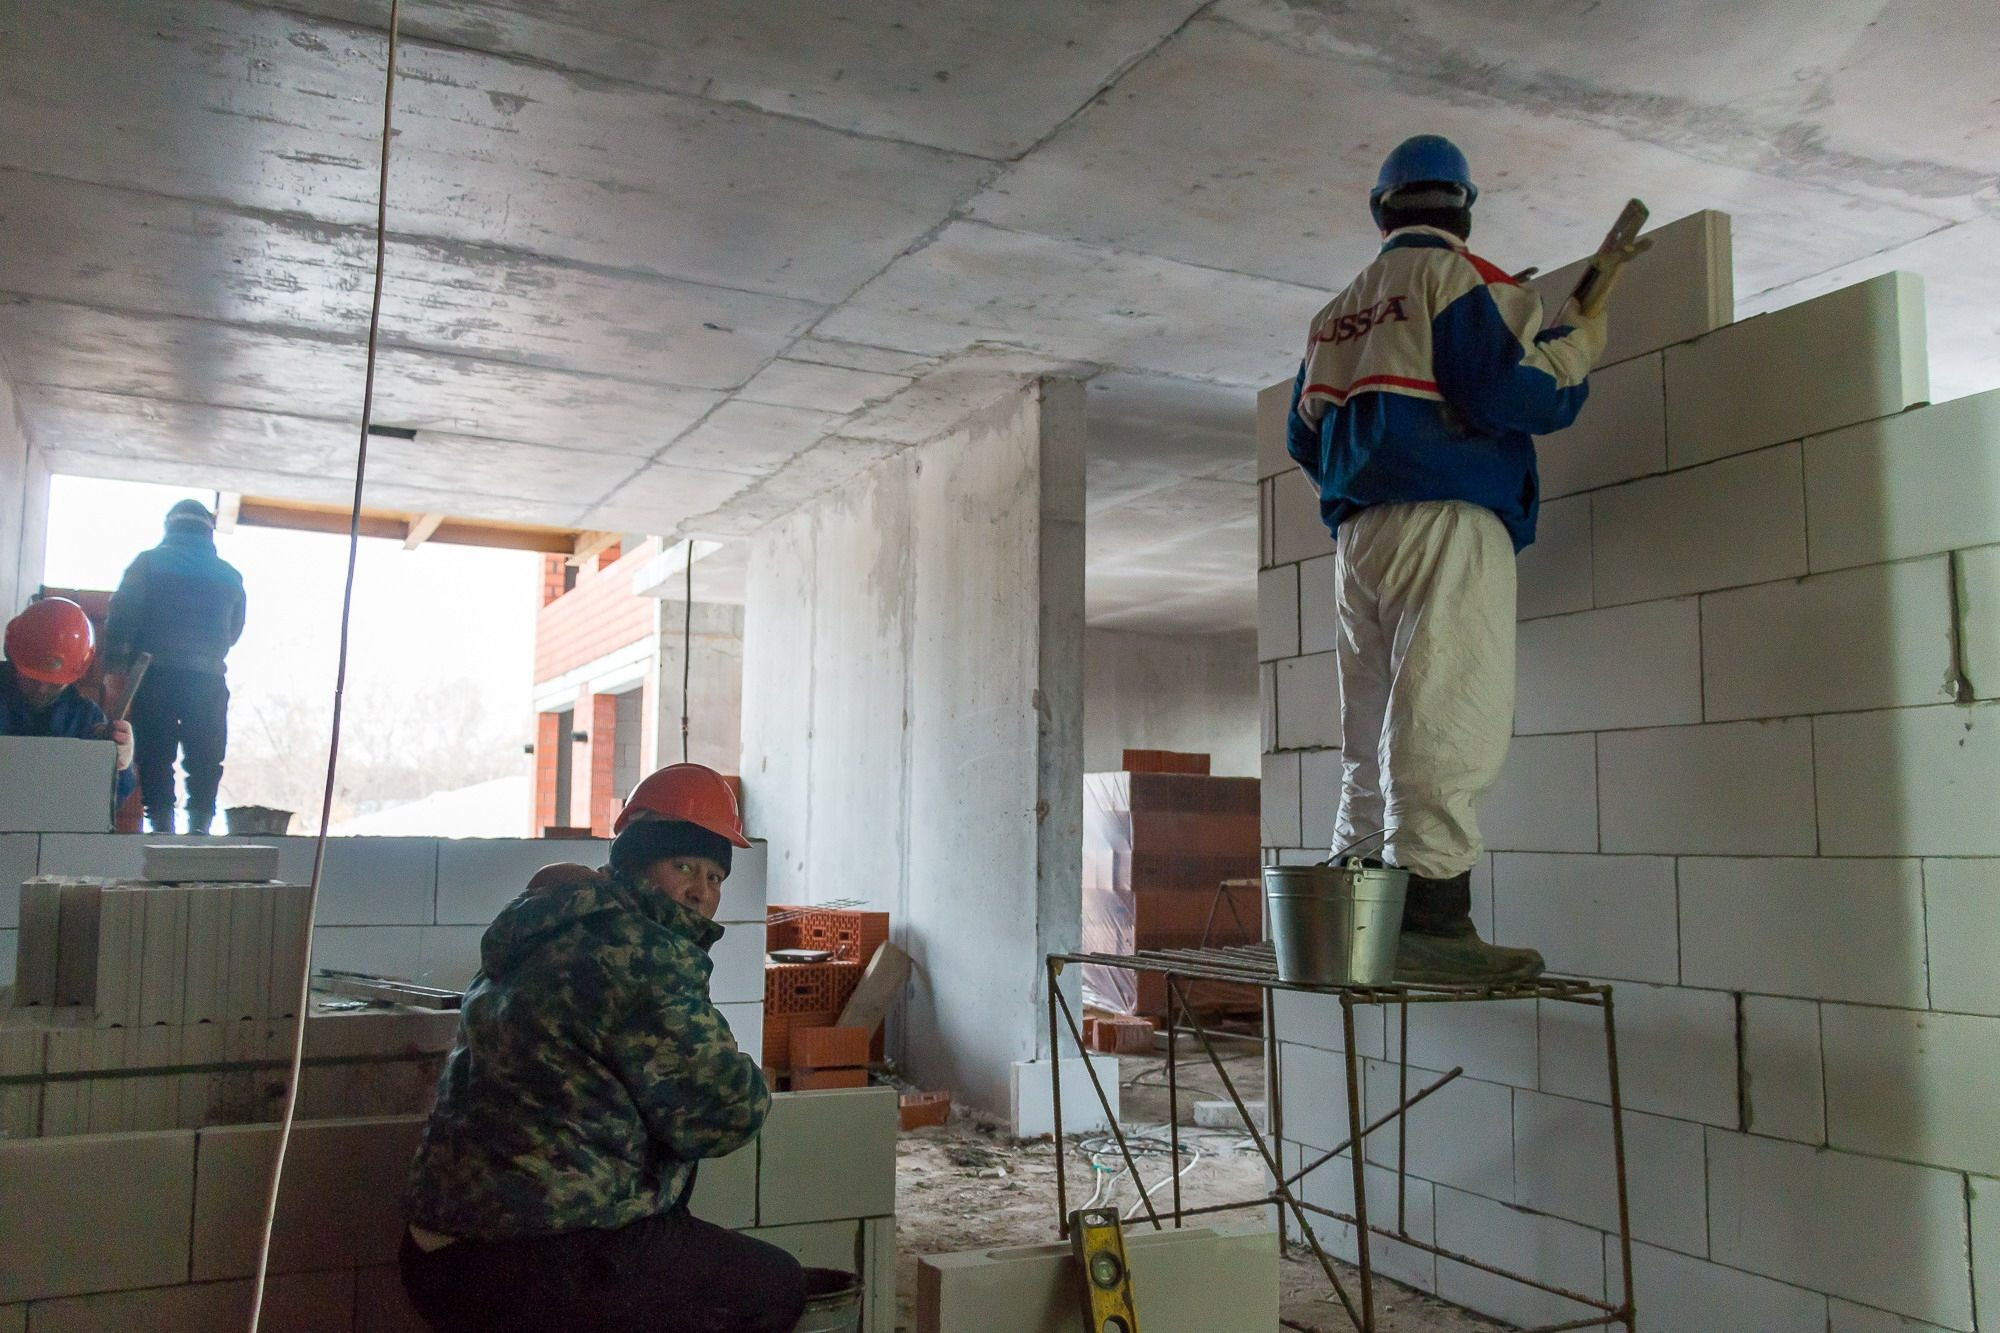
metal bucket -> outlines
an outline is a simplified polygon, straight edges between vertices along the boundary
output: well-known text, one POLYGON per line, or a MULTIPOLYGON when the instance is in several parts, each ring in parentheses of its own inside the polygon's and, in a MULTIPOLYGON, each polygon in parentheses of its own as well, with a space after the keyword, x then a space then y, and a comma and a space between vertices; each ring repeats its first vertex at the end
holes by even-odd
POLYGON ((1409 874, 1401 869, 1367 866, 1356 856, 1337 864, 1266 867, 1263 874, 1267 911, 1280 979, 1288 982, 1371 985, 1392 983, 1409 874))
POLYGON ((807 1298, 803 1316, 794 1327, 794 1333, 859 1333, 861 1313, 861 1287, 857 1275, 842 1270, 810 1267, 805 1270, 807 1298))

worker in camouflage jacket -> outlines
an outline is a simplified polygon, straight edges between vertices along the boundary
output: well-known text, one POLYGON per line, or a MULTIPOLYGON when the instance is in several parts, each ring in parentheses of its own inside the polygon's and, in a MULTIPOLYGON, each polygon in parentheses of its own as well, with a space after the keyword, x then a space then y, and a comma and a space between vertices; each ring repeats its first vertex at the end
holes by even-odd
POLYGON ((796 1325, 806 1297, 803 1270, 784 1250, 695 1219, 687 1208, 700 1159, 732 1153, 756 1137, 771 1102, 763 1075, 709 999, 710 949, 724 931, 713 919, 735 847, 746 847, 732 791, 713 770, 682 763, 642 781, 618 819, 608 867, 550 866, 501 912, 482 938, 480 970, 464 998, 460 1026, 413 1169, 400 1267, 412 1303, 438 1333, 624 1333, 779 1333, 796 1325))

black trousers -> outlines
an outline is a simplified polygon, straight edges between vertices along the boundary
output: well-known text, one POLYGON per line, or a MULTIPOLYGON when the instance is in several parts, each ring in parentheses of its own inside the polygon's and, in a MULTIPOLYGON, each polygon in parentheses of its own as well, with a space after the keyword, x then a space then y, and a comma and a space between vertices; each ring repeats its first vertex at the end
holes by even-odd
POLYGON ((435 1333, 790 1333, 802 1315, 805 1299, 804 1270, 790 1254, 768 1243, 706 1223, 679 1209, 612 1230, 593 1230, 505 1242, 459 1241, 427 1253, 406 1235, 399 1258, 403 1284, 414 1306, 435 1333))
POLYGON ((213 819, 227 746, 228 689, 224 676, 156 665, 149 670, 133 702, 130 717, 134 733, 135 765, 144 807, 154 831, 170 832, 176 804, 174 766, 178 757, 185 775, 191 832, 208 832, 202 821, 213 819))

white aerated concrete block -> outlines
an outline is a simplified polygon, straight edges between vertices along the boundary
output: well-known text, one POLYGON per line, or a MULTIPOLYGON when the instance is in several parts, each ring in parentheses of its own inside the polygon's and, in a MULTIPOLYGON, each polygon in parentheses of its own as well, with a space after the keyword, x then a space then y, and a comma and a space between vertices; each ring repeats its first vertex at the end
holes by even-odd
POLYGON ((1299 652, 1299 566, 1286 565, 1260 572, 1258 578, 1258 655, 1261 662, 1296 656, 1299 652))
POLYGON ((480 946, 486 926, 428 926, 420 928, 418 970, 414 980, 421 984, 444 989, 465 990, 481 966, 480 946))
MULTIPOLYGON (((32 1307, 34 1333, 233 1333, 248 1328, 253 1297, 252 1282, 242 1280, 102 1293, 37 1302, 32 1307)), ((355 1272, 348 1270, 274 1276, 267 1285, 261 1327, 289 1333, 347 1333, 356 1327, 355 1272)), ((365 1322, 357 1327, 371 1333, 423 1333, 422 1329, 390 1328, 365 1322)))
POLYGON ((1478 808, 1479 827, 1486 847, 1498 850, 1593 852, 1597 850, 1596 741, 1590 733, 1519 736, 1512 740, 1500 777, 1478 808))
POLYGON ((1526 619, 1583 610, 1592 607, 1591 510, 1589 497, 1577 496, 1540 505, 1535 541, 1517 556, 1517 616, 1526 619))
POLYGON ((1953 1333, 1940 1326, 1835 1298, 1829 1300, 1828 1333, 1953 1333))
POLYGON ((37 874, 39 846, 40 840, 36 834, 0 834, 0 928, 12 928, 17 926, 19 885, 37 874))
MULTIPOLYGON (((1617 362, 1691 339, 1727 325, 1733 316, 1734 304, 1729 215, 1715 210, 1702 210, 1657 226, 1644 233, 1651 247, 1624 270, 1610 304, 1605 362, 1617 362)), ((1587 257, 1535 278, 1531 284, 1541 298, 1546 318, 1553 321, 1589 262, 1587 257)))
MULTIPOLYGON (((1600 1300, 1606 1294, 1601 1233, 1558 1219, 1521 1212, 1504 1203, 1440 1185, 1435 1198, 1437 1245, 1507 1271, 1529 1273, 1548 1283, 1600 1300)), ((1521 1325, 1555 1324, 1594 1313, 1587 1307, 1445 1258, 1438 1259, 1439 1295, 1445 1300, 1521 1325)))
POLYGON ((1310 479, 1295 469, 1270 479, 1272 514, 1272 564, 1284 564, 1330 554, 1335 547, 1321 514, 1319 497, 1310 479))
POLYGON ((897 1333, 898 1317, 896 1242, 895 1218, 873 1218, 862 1222, 864 1301, 862 1329, 866 1333, 897 1333))
POLYGON ((1806 572, 1806 526, 1799 445, 1790 443, 1721 462, 1639 481, 1593 494, 1593 586, 1597 605, 1604 606, 1714 590, 1800 576, 1806 572))
POLYGON ((1983 703, 1967 707, 1947 705, 1813 718, 1821 849, 1827 855, 2000 856, 2000 801, 2000 704, 1983 703))
MULTIPOLYGON (((375 926, 371 927, 321 927, 315 930, 311 958, 314 971, 324 968, 360 972, 397 979, 414 980, 421 974, 423 929, 415 926, 375 926)), ((240 916, 240 910, 232 910, 232 928, 240 916)), ((233 976, 243 969, 232 969, 233 976)))
POLYGON ((1726 1265, 1959 1330, 1973 1328, 1967 1245, 1967 1210, 1963 1177, 1951 1172, 1711 1129, 1708 1134, 1711 1258, 1726 1265))
POLYGON ((740 923, 724 928, 724 935, 708 950, 713 967, 709 982, 710 999, 716 1003, 744 1003, 761 1002, 765 993, 764 980, 765 949, 767 938, 763 923, 740 923))
POLYGON ((1971 1250, 1974 1284, 1977 1295, 1977 1326, 1984 1329, 2000 1328, 2000 1180, 1974 1177, 1968 1180, 1971 1250))
MULTIPOLYGON (((1619 1228, 1611 1115, 1607 1106, 1520 1090, 1514 1100, 1516 1203, 1615 1234, 1619 1228)), ((1704 1165, 1704 1131, 1700 1125, 1627 1111, 1624 1122, 1630 1217, 1634 1236, 1685 1253, 1705 1253, 1707 1246, 1705 1196, 1701 1187, 1704 1165)))
MULTIPOLYGON (((1409 1236, 1435 1244, 1433 1183, 1408 1175, 1400 1213, 1395 1172, 1364 1164, 1363 1171, 1370 1226, 1396 1230, 1400 1221, 1409 1236)), ((1347 1214, 1355 1213, 1352 1161, 1344 1155, 1320 1163, 1323 1151, 1288 1142, 1284 1146, 1284 1167, 1289 1176, 1311 1167, 1293 1186, 1303 1203, 1347 1214)), ((1426 1251, 1379 1234, 1371 1234, 1371 1261, 1375 1275, 1428 1291, 1436 1290, 1436 1256, 1426 1251)), ((1318 1240, 1329 1253, 1350 1263, 1358 1262, 1355 1226, 1309 1212, 1308 1217, 1318 1240)), ((1294 1235, 1298 1231, 1298 1219, 1286 1209, 1285 1224, 1294 1235)))
POLYGON ((763 1035, 764 1007, 761 1000, 756 1003, 736 1003, 715 1006, 727 1022, 739 1050, 749 1054, 761 1065, 763 1057, 763 1035))
POLYGON ((1334 840, 1342 782, 1343 757, 1339 750, 1319 750, 1300 753, 1301 831, 1300 845, 1310 849, 1324 848, 1330 851, 1334 840))
POLYGON ((735 1229, 753 1226, 756 1221, 758 1164, 758 1147, 752 1142, 723 1157, 706 1159, 700 1163, 695 1187, 689 1198, 689 1208, 694 1216, 718 1226, 735 1229))
POLYGON ((1745 1125, 1752 1133, 1814 1144, 1826 1142, 1820 1008, 1815 1002, 1746 994, 1742 1000, 1742 1066, 1745 1125))
POLYGON ((1277 749, 1336 747, 1341 744, 1340 710, 1336 655, 1330 652, 1276 662, 1277 749))
POLYGON ((0 1198, 6 1201, 7 1224, 0 1227, 0 1304, 132 1287, 171 1285, 188 1281, 195 1137, 190 1131, 0 1141, 0 1198))
POLYGON ((1796 305, 1730 325, 1693 342, 1668 348, 1665 363, 1669 458, 1677 468, 1897 413, 1929 396, 1922 278, 1912 273, 1889 273, 1796 305))
POLYGON ((1805 440, 1804 455, 1811 566, 1817 572, 2000 542, 2000 388, 1868 422, 1805 440))
MULTIPOLYGON (((1604 851, 1731 855, 1811 855, 1819 848, 1814 813, 1814 737, 1808 719, 1790 719, 1665 728, 1604 734, 1598 740, 1601 839, 1604 851)), ((1883 768, 1853 776, 1878 794, 1883 768)), ((1822 743, 1817 755, 1824 781, 1828 755, 1822 743)), ((1827 853, 1842 851, 1829 843, 1827 853)))
POLYGON ((776 1095, 760 1136, 758 1219, 764 1225, 890 1215, 895 1211, 895 1143, 898 1130, 898 1099, 894 1090, 886 1087, 843 1091, 785 1093, 776 1095))
POLYGON ((1276 727, 1276 670, 1273 664, 1259 664, 1259 703, 1260 751, 1267 752, 1274 750, 1277 744, 1276 727))
POLYGON ((529 879, 540 868, 551 863, 572 862, 595 868, 604 864, 609 843, 601 841, 559 841, 539 839, 448 839, 437 842, 436 922, 442 925, 485 925, 526 888, 529 879))
POLYGON ((0 832, 107 832, 111 826, 111 799, 116 768, 115 746, 107 742, 40 737, 0 736, 0 772, 8 776, 0 786, 0 832))
MULTIPOLYGON (((1420 1004, 1407 1006, 1410 1060, 1414 1066, 1442 1070, 1461 1067, 1470 1078, 1522 1088, 1537 1087, 1537 1017, 1533 1001, 1497 1001, 1478 1004, 1420 1004)), ((1402 1011, 1398 1006, 1384 1006, 1388 1059, 1395 1060, 1401 1051, 1402 1011)))
POLYGON ((2000 1015, 2000 892, 2000 860, 1932 859, 1923 864, 1931 1007, 1941 1010, 2000 1015))
MULTIPOLYGON (((404 1229, 400 1203, 425 1120, 420 1116, 300 1122, 296 1125, 286 1154, 270 1260, 273 1272, 347 1268, 394 1262, 404 1229)), ((202 1129, 196 1151, 191 1274, 196 1281, 252 1275, 255 1270, 263 1216, 278 1139, 277 1126, 233 1125, 202 1129)))
MULTIPOLYGON (((1428 1180, 1494 1197, 1510 1198, 1512 1189, 1512 1088, 1460 1076, 1410 1109, 1406 1117, 1408 1170, 1428 1180)), ((1366 1065, 1363 1126, 1392 1111, 1399 1101, 1397 1065, 1369 1060, 1366 1065)), ((1365 1159, 1392 1170, 1397 1164, 1397 1147, 1392 1125, 1367 1136, 1365 1159)), ((1437 1079, 1442 1072, 1423 1072, 1413 1065, 1409 1072, 1409 1090, 1412 1095, 1437 1079)), ((1340 1137, 1347 1136, 1343 1120, 1340 1137)))
POLYGON ((439 841, 425 838, 342 837, 328 839, 317 919, 325 926, 427 924, 434 922, 439 841))
POLYGON ((1549 617, 1524 622, 1517 627, 1516 731, 1522 734, 1589 731, 1691 723, 1701 721, 1698 604, 1689 598, 1549 617))
POLYGON ((1821 1012, 1825 1065, 1828 1143, 1833 1147, 1994 1175, 2000 1173, 2000 1119, 1991 1112, 2000 1097, 2000 1018, 1826 1004, 1821 1012))
POLYGON ((731 872, 725 881, 715 920, 724 923, 754 923, 761 928, 766 919, 768 895, 768 840, 753 837, 751 847, 736 849, 733 854, 731 872))
POLYGON ((1285 379, 1258 390, 1255 415, 1258 476, 1260 480, 1280 475, 1298 466, 1290 456, 1287 445, 1287 424, 1295 379, 1285 379))
MULTIPOLYGON (((1287 1045, 1295 1043, 1333 1052, 1344 1051, 1345 1036, 1338 1000, 1334 995, 1304 992, 1278 991, 1274 993, 1274 1035, 1287 1045)), ((1383 1006, 1357 1006, 1355 1010, 1356 1050, 1359 1055, 1380 1058, 1385 1055, 1383 1006)))
POLYGON ((1338 558, 1333 554, 1304 561, 1298 567, 1299 587, 1300 653, 1307 654, 1335 651, 1338 640, 1338 558))
POLYGON ((1975 697, 1985 699, 2000 698, 2000 544, 1956 553, 1957 567, 1956 580, 1959 608, 1961 666, 1975 697))
MULTIPOLYGON (((1613 996, 1623 1103, 1628 1109, 1731 1127, 1738 1123, 1735 1007, 1733 997, 1721 992, 1637 985, 1618 985, 1613 996)), ((1540 1056, 1543 1092, 1608 1104, 1603 1015, 1599 1008, 1558 1001, 1541 1002, 1540 1056)))
POLYGON ((1853 711, 1944 702, 1952 700, 1951 578, 1945 557, 1873 566, 1710 594, 1700 599, 1705 714, 1709 721, 1853 711))
MULTIPOLYGON (((1348 1102, 1344 1057, 1331 1050, 1285 1041, 1279 1046, 1280 1104, 1285 1139, 1327 1150, 1349 1137, 1348 1102)), ((1357 1026, 1357 1045, 1361 1044, 1360 1030, 1357 1026)), ((1334 1042, 1340 1041, 1336 1025, 1334 1042)), ((1357 1067, 1357 1080, 1363 1076, 1357 1067)))
POLYGON ((1281 753, 1262 756, 1260 792, 1261 812, 1261 844, 1268 846, 1301 846, 1301 802, 1300 756, 1296 753, 1281 753))
MULTIPOLYGON (((1129 1226, 1124 1239, 1137 1304, 1143 1309, 1146 1333, 1212 1333, 1225 1329, 1259 1330, 1276 1327, 1279 1314, 1279 1255, 1276 1233, 1257 1221, 1202 1219, 1205 1224, 1158 1231, 1129 1226)), ((1075 1264, 1069 1242, 923 1256, 918 1265, 916 1333, 1085 1333, 1086 1323, 1079 1310, 1075 1264)))
POLYGON ((1679 980, 1675 867, 1671 858, 1643 856, 1557 855, 1501 852, 1494 855, 1494 937, 1497 943, 1540 949, 1552 971, 1593 977, 1672 984, 1679 980))
POLYGON ((1536 439, 1536 449, 1545 510, 1550 499, 1592 490, 1664 471, 1667 463, 1663 360, 1658 352, 1598 368, 1589 375, 1589 396, 1582 411, 1570 428, 1536 439))
POLYGON ((14 971, 17 946, 16 938, 19 932, 15 929, 9 928, 0 931, 0 985, 11 986, 15 980, 14 971))
MULTIPOLYGON (((1724 1330, 1763 1333, 1827 1333, 1828 1301, 1824 1295, 1650 1245, 1635 1243, 1633 1248, 1634 1288, 1638 1295, 1638 1316, 1646 1333, 1720 1333, 1724 1330)), ((1613 1298, 1622 1290, 1620 1255, 1616 1236, 1606 1236, 1605 1261, 1613 1298)))
POLYGON ((1717 989, 1919 1008, 1926 1005, 1924 898, 1920 866, 1915 860, 1806 858, 1709 859, 1689 857, 1679 861, 1682 982, 1717 989))

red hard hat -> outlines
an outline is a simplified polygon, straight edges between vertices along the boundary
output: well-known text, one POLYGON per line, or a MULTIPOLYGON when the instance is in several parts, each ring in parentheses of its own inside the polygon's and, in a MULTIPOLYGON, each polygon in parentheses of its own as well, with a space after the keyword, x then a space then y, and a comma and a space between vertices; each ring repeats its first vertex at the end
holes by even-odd
POLYGON ((641 781, 633 790, 613 826, 613 832, 621 832, 638 818, 655 817, 692 823, 740 847, 747 848, 751 845, 743 833, 736 795, 722 775, 705 766, 686 762, 663 767, 641 781))
POLYGON ((46 598, 32 604, 6 626, 4 644, 6 658, 20 675, 43 683, 67 686, 79 680, 89 668, 94 651, 94 628, 81 605, 63 598, 46 598))

